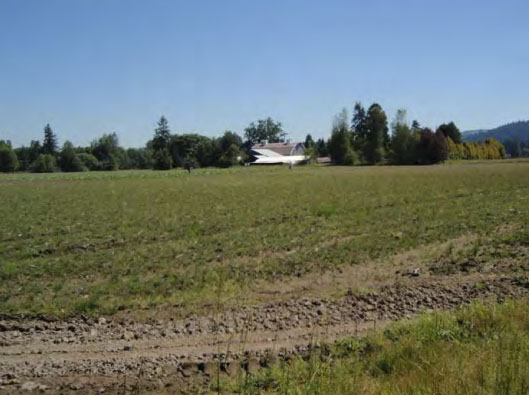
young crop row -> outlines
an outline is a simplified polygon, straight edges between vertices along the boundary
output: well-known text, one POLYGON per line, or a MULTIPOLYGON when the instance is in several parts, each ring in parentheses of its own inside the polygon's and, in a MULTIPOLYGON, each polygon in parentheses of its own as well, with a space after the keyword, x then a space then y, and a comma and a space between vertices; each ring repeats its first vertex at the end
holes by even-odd
POLYGON ((121 310, 177 305, 190 307, 210 302, 215 296, 216 286, 222 281, 227 297, 239 295, 259 281, 274 281, 280 278, 336 269, 345 265, 358 264, 424 245, 450 240, 464 234, 488 235, 500 226, 528 223, 529 170, 527 162, 492 165, 463 165, 403 168, 346 168, 236 169, 189 177, 157 177, 158 173, 130 172, 122 178, 106 178, 69 182, 42 181, 5 184, 0 190, 0 313, 46 313, 56 315, 83 313, 111 313, 121 310))

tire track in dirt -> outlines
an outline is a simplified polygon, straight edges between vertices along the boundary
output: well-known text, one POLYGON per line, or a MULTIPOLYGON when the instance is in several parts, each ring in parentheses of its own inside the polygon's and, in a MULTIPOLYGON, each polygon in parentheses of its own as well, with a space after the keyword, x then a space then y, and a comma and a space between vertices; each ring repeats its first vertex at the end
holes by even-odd
POLYGON ((288 358, 304 352, 312 345, 322 342, 332 342, 348 336, 363 335, 371 328, 379 328, 387 323, 434 309, 452 309, 477 299, 500 301, 529 295, 526 285, 506 275, 488 278, 463 277, 447 283, 444 279, 420 279, 414 284, 382 287, 379 292, 360 295, 351 295, 338 300, 318 299, 303 299, 230 310, 216 316, 191 316, 182 320, 147 323, 136 323, 129 321, 95 320, 86 318, 51 322, 35 319, 0 319, 0 389, 17 392, 27 381, 55 389, 73 389, 80 381, 83 388, 95 389, 104 382, 104 388, 121 388, 128 378, 129 383, 141 376, 143 381, 152 383, 159 389, 170 383, 190 384, 207 382, 212 376, 212 371, 223 366, 224 373, 229 375, 241 369, 251 372, 275 358, 288 358))

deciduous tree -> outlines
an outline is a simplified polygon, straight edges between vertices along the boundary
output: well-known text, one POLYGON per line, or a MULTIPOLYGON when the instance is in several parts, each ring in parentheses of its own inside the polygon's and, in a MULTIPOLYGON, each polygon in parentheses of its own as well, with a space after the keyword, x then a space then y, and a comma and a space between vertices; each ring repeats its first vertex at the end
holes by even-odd
POLYGON ((399 165, 412 164, 416 162, 416 140, 410 128, 406 122, 406 111, 402 109, 397 111, 395 119, 392 123, 391 152, 390 157, 391 163, 399 165))
POLYGON ((19 164, 17 156, 15 152, 12 148, 11 143, 8 141, 0 140, 0 172, 13 172, 17 170, 19 164))
POLYGON ((156 170, 168 170, 172 168, 172 158, 167 149, 160 149, 153 152, 153 168, 156 170))
POLYGON ((87 171, 88 169, 79 158, 75 151, 74 147, 72 143, 68 141, 66 141, 63 146, 59 156, 59 160, 58 163, 62 172, 76 172, 87 171))
POLYGON ((257 121, 257 124, 253 122, 245 129, 245 139, 251 144, 255 144, 261 141, 266 140, 271 143, 283 142, 286 136, 286 132, 282 128, 281 122, 276 122, 269 117, 265 119, 257 121))
POLYGON ((341 113, 336 116, 333 125, 331 136, 328 147, 331 158, 334 163, 338 165, 351 165, 357 162, 357 156, 351 145, 351 137, 348 125, 348 118, 346 109, 343 109, 341 113))
POLYGON ((421 164, 433 164, 448 160, 448 143, 443 133, 439 131, 434 133, 432 130, 425 128, 420 132, 420 139, 418 147, 419 152, 418 159, 421 164))
POLYGON ((117 135, 114 131, 114 133, 104 134, 98 139, 93 141, 91 145, 91 150, 92 154, 96 157, 98 161, 100 166, 99 170, 115 170, 119 169, 120 163, 119 159, 120 153, 119 140, 117 135))
POLYGON ((450 138, 453 142, 457 144, 461 143, 462 139, 462 135, 457 127, 454 123, 455 122, 451 122, 447 124, 442 124, 438 127, 437 131, 439 131, 443 133, 443 134, 446 138, 450 138))
POLYGON ((48 173, 55 172, 58 170, 57 166, 57 162, 55 156, 48 154, 40 154, 36 161, 32 164, 31 171, 37 173, 48 173))

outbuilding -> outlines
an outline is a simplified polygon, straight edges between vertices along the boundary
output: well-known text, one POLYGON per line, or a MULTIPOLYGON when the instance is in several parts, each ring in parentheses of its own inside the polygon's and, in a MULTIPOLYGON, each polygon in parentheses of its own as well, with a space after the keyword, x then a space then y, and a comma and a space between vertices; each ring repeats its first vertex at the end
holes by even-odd
POLYGON ((298 163, 306 159, 304 152, 304 147, 303 143, 286 141, 287 142, 274 143, 270 143, 265 140, 252 146, 250 154, 250 164, 290 164, 290 165, 298 163))

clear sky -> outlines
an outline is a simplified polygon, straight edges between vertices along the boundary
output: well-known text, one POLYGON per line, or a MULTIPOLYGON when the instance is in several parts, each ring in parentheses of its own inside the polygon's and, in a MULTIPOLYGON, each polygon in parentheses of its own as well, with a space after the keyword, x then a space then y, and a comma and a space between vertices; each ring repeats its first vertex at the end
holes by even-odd
POLYGON ((494 127, 506 122, 529 118, 529 0, 385 0, 364 1, 320 0, 211 0, 0 0, 0 139, 10 139, 17 146, 42 137, 43 126, 49 122, 62 143, 67 139, 83 146, 105 132, 117 131, 123 146, 142 146, 152 135, 156 122, 163 113, 168 119, 173 133, 196 132, 215 137, 228 129, 241 133, 250 121, 269 116, 282 122, 290 137, 300 140, 309 132, 316 137, 328 137, 334 114, 360 100, 367 106, 375 100, 382 105, 391 119, 397 108, 406 108, 410 120, 416 118, 423 124, 433 127, 452 119, 462 130, 494 127))

